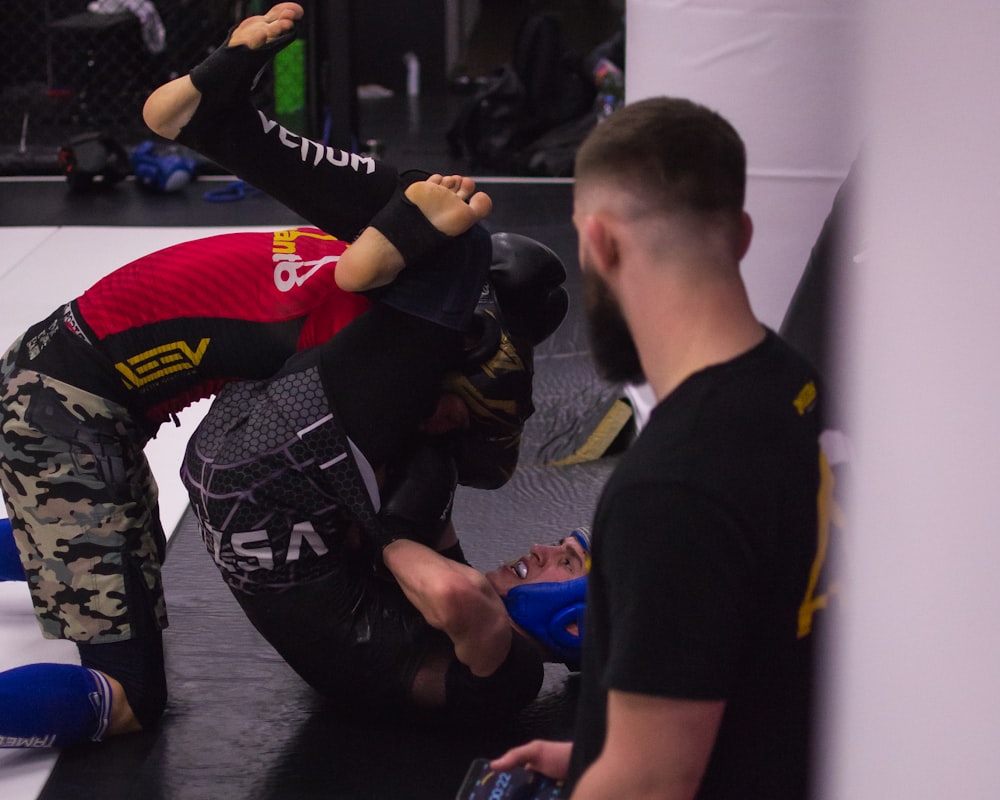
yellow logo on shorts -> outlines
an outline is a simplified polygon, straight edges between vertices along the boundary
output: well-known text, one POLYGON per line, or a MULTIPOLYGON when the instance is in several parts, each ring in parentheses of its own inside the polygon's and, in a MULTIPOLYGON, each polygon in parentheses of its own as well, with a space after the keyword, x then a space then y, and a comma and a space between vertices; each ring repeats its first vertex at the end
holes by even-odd
POLYGON ((123 375, 126 388, 137 389, 180 371, 196 368, 200 363, 210 342, 210 338, 204 338, 198 344, 194 350, 184 341, 173 342, 149 350, 131 357, 127 361, 115 363, 116 369, 123 375))

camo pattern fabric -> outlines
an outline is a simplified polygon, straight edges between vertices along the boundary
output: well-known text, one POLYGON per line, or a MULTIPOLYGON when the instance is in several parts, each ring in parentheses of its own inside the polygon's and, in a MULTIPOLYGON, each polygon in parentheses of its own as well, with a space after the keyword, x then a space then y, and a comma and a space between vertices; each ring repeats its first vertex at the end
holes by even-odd
POLYGON ((0 480, 40 627, 45 637, 104 643, 128 639, 138 634, 136 626, 149 616, 143 607, 152 608, 159 628, 167 625, 161 580, 165 538, 158 514, 157 488, 143 450, 147 437, 122 406, 14 363, 20 342, 15 342, 0 363, 0 480))

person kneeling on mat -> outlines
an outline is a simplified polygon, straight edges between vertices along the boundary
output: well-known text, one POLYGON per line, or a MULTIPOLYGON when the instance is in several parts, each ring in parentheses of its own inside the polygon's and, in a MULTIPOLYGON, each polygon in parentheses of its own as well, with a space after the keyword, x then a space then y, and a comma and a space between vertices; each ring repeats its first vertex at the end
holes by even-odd
MULTIPOLYGON (((460 229, 448 229, 449 214, 438 216, 421 205, 440 190, 466 201, 473 221, 489 212, 469 179, 400 175, 385 163, 334 151, 303 139, 293 151, 287 146, 292 134, 263 120, 246 101, 242 115, 231 106, 247 100, 258 63, 245 70, 226 61, 229 49, 238 60, 247 50, 223 47, 200 72, 206 100, 190 120, 192 142, 219 129, 218 141, 233 142, 233 172, 246 179, 241 163, 255 166, 254 185, 280 199, 321 229, 296 229, 283 235, 232 234, 243 239, 183 245, 127 266, 121 276, 113 273, 85 298, 102 316, 87 316, 75 300, 35 327, 9 351, 2 374, 9 396, 4 399, 3 464, 4 490, 31 588, 57 603, 36 609, 47 635, 78 639, 83 666, 53 672, 46 664, 0 674, 0 706, 4 711, 0 743, 40 741, 59 746, 152 726, 166 705, 161 630, 166 624, 160 576, 164 537, 155 511, 155 485, 141 450, 160 424, 195 399, 209 395, 232 377, 259 378, 273 372, 292 351, 319 343, 361 313, 348 341, 369 327, 400 331, 395 370, 383 372, 356 358, 362 372, 398 402, 373 419, 364 393, 354 393, 362 375, 341 374, 337 397, 374 440, 367 443, 373 453, 390 452, 412 433, 440 394, 442 376, 462 358, 462 343, 489 266, 482 229, 454 239, 460 229), (75 458, 78 451, 103 455, 78 479, 90 488, 100 476, 110 497, 99 506, 124 530, 95 539, 89 523, 72 535, 66 518, 27 531, 20 512, 37 487, 49 501, 53 492, 33 476, 41 442, 52 444, 62 482, 91 461, 75 458), (51 592, 36 576, 41 557, 74 547, 73 564, 93 565, 96 546, 112 546, 111 558, 99 558, 103 581, 118 578, 126 588, 114 591, 114 609, 131 615, 131 624, 120 630, 96 619, 100 636, 49 620, 50 613, 72 613, 74 588, 51 592), (465 276, 450 313, 451 328, 394 309, 395 300, 430 302, 426 283, 442 273, 465 276), (153 372, 122 387, 122 370, 136 353, 153 353, 169 342, 191 348, 190 369, 153 372), (373 237, 389 264, 365 263, 349 289, 375 288, 373 315, 363 297, 338 293, 348 257, 370 247, 373 237), (402 268, 454 241, 456 250, 446 257, 466 270, 402 268), (253 305, 228 292, 189 292, 209 279, 222 286, 247 286, 253 305), (50 708, 56 719, 78 718, 55 736, 40 723, 50 708), (229 71, 245 83, 241 90, 212 79, 229 71), (219 314, 186 311, 191 302, 219 305, 219 314), (48 412, 24 416, 18 409, 43 401, 48 412), (234 126, 216 128, 219 107, 234 118, 234 126), (32 543, 41 533, 55 537, 54 551, 32 543), (298 297, 300 316, 289 315, 288 301, 298 297), (70 397, 76 416, 60 413, 70 397), (274 310, 260 304, 274 293, 274 310), (328 157, 305 161, 306 151, 328 157), (216 317, 230 320, 207 330, 216 317), (158 318, 141 314, 158 308, 158 318), (280 307, 282 317, 267 316, 280 307)), ((516 435, 504 446, 502 438, 484 437, 507 457, 506 466, 480 480, 486 485, 504 481, 516 462, 516 435)), ((290 18, 274 15, 266 23, 269 37, 287 32, 290 18)), ((198 107, 203 94, 189 86, 198 107)))
MULTIPOLYGON (((425 434, 380 472, 379 480, 359 447, 340 432, 322 390, 309 392, 310 352, 295 357, 278 378, 258 383, 235 383, 224 389, 190 442, 183 473, 210 552, 250 620, 305 679, 331 700, 356 707, 441 706, 468 714, 510 714, 531 700, 540 688, 543 657, 576 666, 588 538, 580 532, 556 546, 541 546, 484 576, 466 564, 449 518, 456 483, 490 488, 504 484, 515 466, 523 422, 531 413, 531 351, 561 322, 565 309, 561 262, 548 249, 522 236, 494 236, 494 264, 476 310, 478 338, 469 336, 464 369, 447 375, 435 412, 421 424, 425 434), (518 318, 503 316, 492 286, 499 284, 518 318), (269 478, 250 487, 239 482, 261 472, 269 478), (252 451, 248 443, 277 442, 269 451, 252 451), (282 436, 277 425, 298 432, 282 436)), ((110 692, 102 671, 63 665, 35 665, 6 672, 0 686, 7 698, 30 696, 44 680, 63 688, 58 703, 50 703, 5 735, 8 746, 44 746, 105 734, 110 692)), ((342 371, 378 358, 359 344, 369 340, 380 353, 390 353, 378 311, 350 325, 324 345, 321 366, 342 371), (379 334, 359 341, 362 332, 379 334)), ((359 436, 369 453, 378 453, 378 441, 359 436)), ((15 558, 9 578, 24 579, 15 558)), ((376 391, 364 405, 371 416, 376 391)))
MULTIPOLYGON (((281 380, 291 381, 295 390, 281 396, 291 407, 279 417, 285 423, 303 419, 321 402, 323 416, 330 415, 322 370, 330 369, 329 390, 350 396, 336 407, 354 437, 327 439, 328 429, 305 422, 293 437, 308 449, 346 442, 354 461, 369 455, 379 471, 400 482, 399 443, 407 439, 406 416, 395 404, 402 402, 434 411, 419 425, 453 465, 454 480, 468 486, 493 489, 506 483, 516 466, 523 422, 531 413, 532 345, 551 334, 567 310, 562 264, 549 249, 532 240, 512 234, 498 234, 490 242, 494 262, 489 267, 490 278, 477 293, 477 307, 464 338, 463 369, 444 374, 433 393, 408 382, 426 383, 427 361, 416 348, 426 345, 424 337, 410 338, 426 324, 379 302, 320 346, 300 353, 270 384, 235 383, 222 391, 193 440, 192 447, 218 418, 227 430, 234 419, 230 401, 263 384, 273 392, 281 380), (521 312, 515 321, 502 318, 494 286, 521 312), (395 347, 385 347, 394 332, 401 342, 395 347), (314 377, 313 392, 299 393, 314 377)), ((156 701, 155 715, 138 720, 145 729, 153 723, 166 702, 161 638, 147 635, 117 643, 80 645, 85 665, 33 664, 0 673, 0 747, 64 746, 109 735, 122 723, 112 706, 123 690, 130 704, 156 701)), ((443 648, 429 630, 443 619, 440 612, 432 613, 429 627, 383 571, 372 584, 371 549, 353 553, 346 542, 320 546, 343 557, 339 565, 327 559, 317 567, 290 557, 288 541, 272 549, 280 556, 262 560, 259 548, 251 558, 234 561, 252 577, 239 585, 244 591, 267 584, 259 578, 269 574, 281 589, 275 598, 257 591, 254 599, 267 601, 265 620, 274 620, 278 630, 296 630, 298 612, 317 606, 295 601, 299 594, 332 589, 335 599, 355 589, 384 608, 396 602, 402 610, 393 618, 409 633, 423 626, 420 642, 397 641, 420 662, 433 643, 435 653, 443 648), (336 567, 324 582, 313 581, 332 565, 336 567)), ((375 522, 374 504, 351 517, 348 503, 330 503, 320 490, 317 530, 324 535, 375 522)), ((0 531, 0 549, 5 579, 25 580, 10 531, 0 531)), ((350 695, 364 696, 364 676, 391 670, 335 671, 350 695), (359 683, 343 682, 350 674, 359 674, 359 683)), ((302 535, 301 486, 292 497, 284 498, 300 516, 289 531, 291 538, 302 535)), ((515 694, 518 703, 527 702, 537 692, 533 670, 515 694)), ((380 693, 386 701, 428 701, 419 691, 412 699, 404 691, 380 693)), ((353 601, 346 607, 385 621, 388 617, 353 601)), ((375 637, 390 642, 398 626, 389 623, 375 637)), ((362 497, 369 491, 368 472, 354 487, 362 497)), ((446 560, 426 547, 420 563, 446 560)), ((253 598, 243 605, 265 634, 268 627, 253 615, 253 598)), ((444 547, 448 555, 462 558, 455 539, 444 547)), ((298 657, 275 644, 300 672, 309 673, 295 661, 298 657)), ((304 465, 298 463, 288 475, 298 482, 304 465)), ((391 650, 387 664, 398 666, 399 649, 391 650)), ((322 647, 335 648, 343 639, 331 639, 322 647)), ((251 543, 245 536, 240 542, 243 554, 251 543)))
MULTIPOLYGON (((378 427, 386 445, 414 436, 424 408, 434 404, 446 372, 462 363, 463 345, 490 263, 490 235, 480 227, 431 249, 435 263, 415 268, 443 275, 440 291, 457 299, 446 324, 427 322, 392 309, 397 297, 414 293, 409 283, 428 284, 426 275, 395 282, 394 275, 406 271, 394 256, 390 264, 366 244, 372 240, 344 223, 341 230, 354 244, 315 228, 223 235, 173 246, 123 266, 28 330, 9 349, 0 364, 0 479, 13 533, 4 535, 4 573, 27 581, 43 636, 76 641, 81 665, 30 664, 0 674, 0 746, 61 746, 151 727, 161 715, 167 696, 161 632, 168 622, 160 577, 166 541, 158 516, 156 486, 143 450, 161 424, 194 400, 213 395, 228 380, 272 375, 294 351, 325 341, 376 304, 379 318, 393 318, 407 333, 396 354, 407 366, 408 408, 388 408, 378 427), (389 281, 374 299, 343 290, 338 283, 342 271, 364 280, 389 281), (458 292, 450 273, 466 277, 458 292)), ((468 205, 470 185, 457 176, 413 183, 395 194, 396 174, 389 167, 365 198, 352 192, 351 215, 362 202, 376 212, 387 204, 428 200, 454 200, 471 224, 483 211, 468 205)), ((383 217, 389 243, 395 223, 383 217)), ((421 204, 408 209, 419 216, 421 204)))

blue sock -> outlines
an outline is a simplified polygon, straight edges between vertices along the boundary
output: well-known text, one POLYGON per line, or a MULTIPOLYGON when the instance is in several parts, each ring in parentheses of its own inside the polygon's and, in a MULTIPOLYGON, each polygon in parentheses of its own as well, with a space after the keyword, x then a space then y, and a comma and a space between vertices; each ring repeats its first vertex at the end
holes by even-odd
POLYGON ((112 694, 107 680, 101 673, 76 665, 42 663, 19 667, 0 673, 0 747, 25 748, 64 747, 86 741, 102 741, 109 723, 112 694))
POLYGON ((26 581, 25 575, 13 537, 11 524, 9 519, 3 518, 0 522, 0 581, 26 581))

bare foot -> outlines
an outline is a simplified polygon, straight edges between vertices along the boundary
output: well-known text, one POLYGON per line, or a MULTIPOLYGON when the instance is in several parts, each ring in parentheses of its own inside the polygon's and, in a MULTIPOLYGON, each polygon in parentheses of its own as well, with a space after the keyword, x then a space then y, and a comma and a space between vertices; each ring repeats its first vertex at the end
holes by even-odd
MULTIPOLYGON (((492 211, 492 201, 486 193, 476 191, 473 179, 456 175, 446 177, 436 174, 425 180, 413 183, 405 191, 406 196, 437 229, 448 236, 458 236, 487 216, 492 211)), ((388 239, 374 227, 367 227, 340 258, 334 277, 340 288, 352 292, 366 291, 391 282, 405 266, 402 255, 388 239)))
POLYGON ((233 32, 229 40, 229 47, 244 45, 251 49, 257 49, 272 41, 291 30, 295 21, 303 16, 304 12, 300 4, 292 2, 283 2, 272 6, 265 14, 250 17, 242 21, 233 32))
POLYGON ((405 191, 406 197, 419 209, 432 225, 446 235, 456 236, 471 228, 474 224, 488 216, 492 209, 492 199, 483 192, 475 192, 475 182, 470 178, 456 175, 445 177, 438 175, 433 175, 426 180, 413 183, 405 191))

